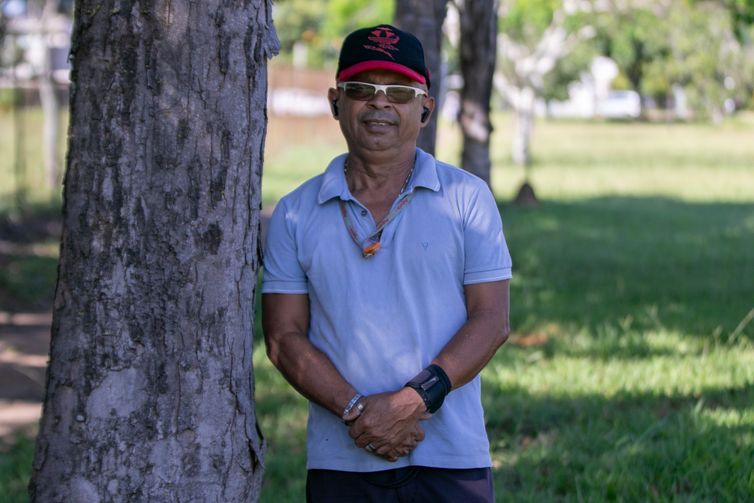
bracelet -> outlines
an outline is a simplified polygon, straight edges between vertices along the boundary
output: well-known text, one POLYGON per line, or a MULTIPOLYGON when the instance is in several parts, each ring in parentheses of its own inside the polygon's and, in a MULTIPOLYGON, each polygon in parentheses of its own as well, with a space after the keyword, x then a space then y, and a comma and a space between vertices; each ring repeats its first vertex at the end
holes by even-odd
MULTIPOLYGON (((349 415, 351 411, 360 399, 363 398, 363 395, 356 393, 351 399, 343 410, 342 417, 343 421, 349 415)), ((357 406, 357 410, 362 411, 364 407, 359 404, 361 406, 357 406)))
POLYGON ((451 391, 451 383, 447 375, 441 367, 435 364, 431 364, 406 384, 405 386, 410 387, 418 393, 424 402, 429 413, 434 413, 440 408, 444 401, 445 396, 451 391))

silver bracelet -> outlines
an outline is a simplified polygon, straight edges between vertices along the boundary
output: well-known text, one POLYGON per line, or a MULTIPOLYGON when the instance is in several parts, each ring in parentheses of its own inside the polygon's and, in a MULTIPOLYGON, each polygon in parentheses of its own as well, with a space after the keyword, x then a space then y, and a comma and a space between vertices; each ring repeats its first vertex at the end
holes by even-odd
MULTIPOLYGON (((353 408, 362 397, 363 399, 363 395, 356 393, 351 399, 343 410, 342 417, 343 421, 348 416, 353 408)), ((363 410, 363 407, 356 407, 359 411, 363 410)))

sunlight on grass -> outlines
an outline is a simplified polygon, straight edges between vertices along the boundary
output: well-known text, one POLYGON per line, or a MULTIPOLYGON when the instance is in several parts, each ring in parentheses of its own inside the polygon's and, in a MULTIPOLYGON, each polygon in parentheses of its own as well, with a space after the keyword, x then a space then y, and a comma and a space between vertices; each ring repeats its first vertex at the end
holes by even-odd
POLYGON ((543 501, 562 498, 598 502, 617 498, 629 501, 665 500, 679 498, 685 501, 718 499, 724 493, 723 501, 743 501, 753 494, 744 481, 753 468, 754 404, 751 399, 754 382, 754 352, 750 343, 731 346, 687 341, 682 334, 657 332, 633 335, 646 340, 639 350, 621 341, 622 336, 596 338, 597 346, 613 346, 610 356, 600 348, 593 357, 594 345, 587 336, 559 337, 546 348, 521 348, 514 345, 504 348, 483 373, 487 421, 495 464, 496 484, 517 501, 543 501))

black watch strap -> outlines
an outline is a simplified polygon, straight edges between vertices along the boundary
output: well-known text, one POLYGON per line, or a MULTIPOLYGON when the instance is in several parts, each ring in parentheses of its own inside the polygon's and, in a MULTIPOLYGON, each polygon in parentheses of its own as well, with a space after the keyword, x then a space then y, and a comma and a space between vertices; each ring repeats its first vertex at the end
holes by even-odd
POLYGON ((451 388, 450 381, 443 369, 437 365, 433 364, 423 370, 408 382, 406 386, 416 390, 424 402, 428 412, 434 413, 440 408, 444 401, 445 396, 450 392, 451 388))

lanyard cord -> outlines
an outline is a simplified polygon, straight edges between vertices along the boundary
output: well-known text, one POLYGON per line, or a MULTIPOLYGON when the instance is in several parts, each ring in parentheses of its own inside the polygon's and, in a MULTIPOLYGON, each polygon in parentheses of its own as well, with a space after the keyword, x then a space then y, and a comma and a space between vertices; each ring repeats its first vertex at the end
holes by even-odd
POLYGON ((340 210, 346 227, 350 236, 356 245, 362 250, 362 254, 364 258, 368 258, 377 253, 381 246, 380 240, 385 226, 396 217, 399 213, 409 202, 413 195, 413 192, 405 195, 378 224, 375 231, 363 239, 360 240, 349 215, 345 201, 339 199, 340 210))
MULTIPOLYGON (((409 202, 413 196, 413 192, 403 195, 407 187, 413 172, 413 165, 399 194, 400 200, 390 211, 377 225, 375 231, 363 239, 359 238, 349 214, 346 202, 341 199, 339 203, 342 217, 347 230, 351 238, 361 251, 364 258, 368 258, 377 253, 381 247, 380 239, 385 226, 392 221, 409 202)), ((344 178, 347 174, 347 159, 344 165, 344 178)))

